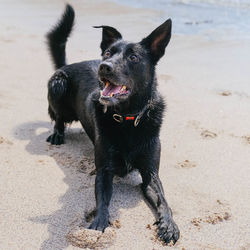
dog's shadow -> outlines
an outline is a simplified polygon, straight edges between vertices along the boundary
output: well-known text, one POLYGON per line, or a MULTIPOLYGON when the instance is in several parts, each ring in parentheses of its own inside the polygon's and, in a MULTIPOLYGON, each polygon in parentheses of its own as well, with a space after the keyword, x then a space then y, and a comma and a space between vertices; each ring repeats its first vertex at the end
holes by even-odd
MULTIPOLYGON (((29 218, 31 222, 45 224, 48 226, 48 238, 42 244, 40 249, 44 250, 53 249, 65 249, 68 245, 66 238, 67 233, 76 226, 82 224, 87 228, 88 224, 86 221, 86 214, 92 211, 95 207, 94 187, 95 177, 93 153, 93 145, 83 130, 79 128, 68 128, 66 131, 65 144, 58 146, 53 146, 46 142, 46 139, 52 131, 52 124, 48 122, 40 122, 33 122, 25 123, 17 127, 15 131, 16 138, 20 140, 27 140, 26 150, 33 155, 40 155, 39 159, 37 164, 46 165, 60 169, 52 169, 47 175, 55 175, 55 183, 50 183, 51 189, 50 197, 55 197, 53 201, 48 201, 51 207, 48 208, 48 214, 38 216, 29 218), (61 178, 60 170, 65 176, 63 179, 65 186, 56 177, 61 178), (58 200, 58 193, 59 189, 63 194, 58 200)), ((139 186, 141 179, 137 173, 133 173, 124 179, 115 178, 114 183, 114 191, 110 207, 111 221, 119 218, 119 208, 130 208, 135 207, 142 198, 139 186)), ((33 166, 35 172, 37 166, 33 166)))

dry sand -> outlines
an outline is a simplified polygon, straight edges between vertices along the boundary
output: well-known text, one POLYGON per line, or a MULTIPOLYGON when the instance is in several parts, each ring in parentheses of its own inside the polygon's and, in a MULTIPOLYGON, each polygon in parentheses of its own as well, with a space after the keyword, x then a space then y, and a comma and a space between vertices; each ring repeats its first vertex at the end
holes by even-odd
MULTIPOLYGON (((168 102, 168 108, 161 134, 162 150, 160 175, 168 201, 173 210, 174 217, 181 231, 180 239, 173 249, 250 249, 250 116, 250 100, 249 73, 250 43, 240 41, 208 40, 198 36, 174 35, 165 56, 158 65, 159 88, 168 102)), ((59 0, 38 2, 29 0, 17 1, 2 0, 0 6, 0 71, 1 75, 0 92, 0 157, 1 161, 0 176, 0 249, 6 250, 13 249, 78 249, 77 244, 81 247, 81 239, 90 240, 80 225, 87 226, 95 205, 94 194, 94 182, 93 147, 79 124, 74 124, 66 130, 66 144, 61 146, 50 146, 45 141, 53 127, 47 114, 46 83, 53 71, 46 48, 44 35, 61 13, 65 5, 59 0)), ((93 30, 90 26, 104 24, 116 26, 128 40, 138 41, 160 23, 153 21, 162 14, 156 11, 136 9, 99 1, 90 3, 70 0, 77 12, 77 25, 67 47, 68 61, 73 62, 90 59, 99 58, 100 30, 93 30)), ((116 178, 110 212, 113 225, 104 236, 94 235, 100 242, 95 247, 113 249, 167 249, 155 238, 153 213, 143 199, 139 187, 141 180, 136 172, 123 179, 116 178)))

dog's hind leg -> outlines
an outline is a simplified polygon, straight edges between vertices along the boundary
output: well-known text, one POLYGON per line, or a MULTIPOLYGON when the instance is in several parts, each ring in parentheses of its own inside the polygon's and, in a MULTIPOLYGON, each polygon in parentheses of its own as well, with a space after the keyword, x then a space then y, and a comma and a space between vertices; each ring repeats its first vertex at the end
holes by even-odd
POLYGON ((57 70, 54 74, 50 79, 48 83, 48 93, 49 107, 48 111, 50 116, 52 120, 55 120, 54 132, 47 138, 47 142, 51 142, 50 143, 55 145, 59 145, 64 143, 64 128, 65 128, 61 105, 62 99, 66 93, 67 89, 67 79, 68 77, 66 73, 62 70, 57 70))
POLYGON ((67 86, 68 76, 65 71, 64 71, 60 69, 56 71, 50 79, 48 83, 48 98, 55 101, 60 99, 65 95, 67 90, 67 86))
POLYGON ((64 130, 65 126, 64 125, 64 121, 59 118, 57 118, 55 122, 54 130, 53 134, 52 134, 47 138, 47 142, 49 142, 53 145, 59 145, 64 143, 64 130))

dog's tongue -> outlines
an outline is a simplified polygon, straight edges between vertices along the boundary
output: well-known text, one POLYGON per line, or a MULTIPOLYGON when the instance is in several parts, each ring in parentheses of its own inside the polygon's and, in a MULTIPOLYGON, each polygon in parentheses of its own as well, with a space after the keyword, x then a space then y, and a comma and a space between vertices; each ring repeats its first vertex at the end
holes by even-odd
POLYGON ((107 83, 105 87, 103 90, 102 95, 105 96, 110 96, 111 94, 115 94, 119 93, 122 87, 120 84, 119 86, 110 84, 108 85, 107 83))

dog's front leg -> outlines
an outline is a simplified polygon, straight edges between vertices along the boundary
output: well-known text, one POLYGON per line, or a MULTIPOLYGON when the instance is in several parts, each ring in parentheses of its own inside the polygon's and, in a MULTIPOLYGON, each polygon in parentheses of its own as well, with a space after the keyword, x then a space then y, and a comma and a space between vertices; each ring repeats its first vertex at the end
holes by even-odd
POLYGON ((53 75, 50 79, 48 83, 48 92, 49 110, 48 110, 52 120, 55 120, 54 132, 47 138, 47 142, 49 142, 53 145, 59 145, 64 143, 64 137, 65 121, 63 118, 64 114, 64 110, 61 106, 63 96, 66 94, 68 82, 68 75, 63 70, 59 69, 53 75))
POLYGON ((103 169, 97 171, 97 174, 95 182, 95 187, 96 207, 96 215, 94 220, 90 226, 89 225, 89 229, 99 230, 104 232, 105 228, 108 227, 109 223, 109 213, 108 208, 112 194, 113 186, 112 181, 113 183, 113 175, 110 171, 103 169))
POLYGON ((178 227, 174 221, 172 217, 172 212, 170 207, 169 207, 165 198, 161 182, 157 173, 146 173, 148 174, 144 174, 143 179, 142 190, 144 194, 145 197, 155 210, 157 214, 158 220, 156 223, 158 227, 158 234, 159 238, 163 240, 164 242, 168 243, 172 240, 174 244, 178 239, 179 237, 179 231, 178 227))
MULTIPOLYGON (((90 226, 89 225, 89 229, 99 230, 100 231, 104 232, 105 228, 108 227, 109 223, 109 211, 108 209, 112 194, 113 188, 113 176, 114 176, 111 166, 112 168, 112 164, 111 161, 107 158, 109 158, 107 153, 105 154, 101 152, 96 147, 95 152, 95 161, 97 172, 96 178, 95 181, 95 187, 96 209, 96 215, 94 220, 90 226)), ((106 147, 101 147, 102 149, 106 147)))
MULTIPOLYGON (((143 156, 138 163, 140 162, 139 170, 141 174, 143 182, 141 187, 144 195, 146 199, 152 206, 156 212, 157 216, 158 236, 162 240, 167 244, 172 240, 174 244, 179 238, 180 234, 178 227, 174 221, 172 217, 172 213, 171 209, 168 205, 164 195, 164 191, 160 180, 158 175, 160 152, 160 143, 152 149, 143 156)), ((161 142, 159 142, 159 140, 157 144, 161 142)))

